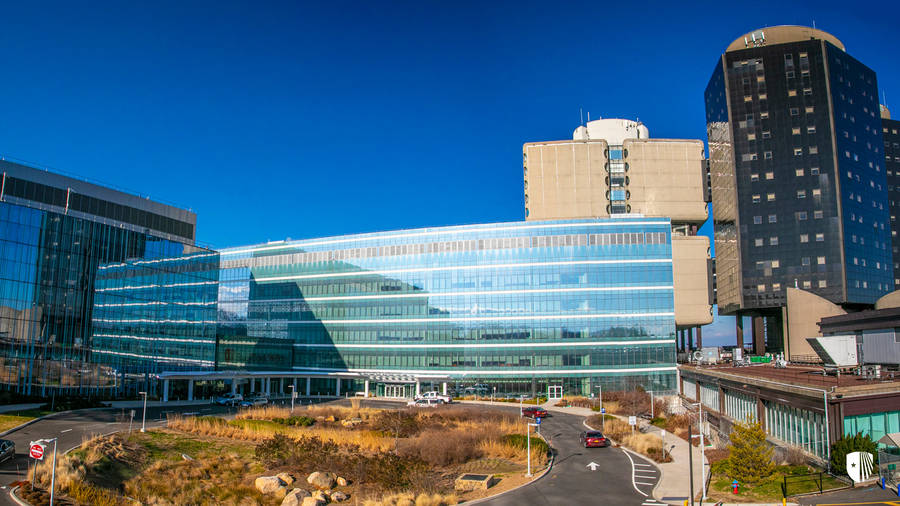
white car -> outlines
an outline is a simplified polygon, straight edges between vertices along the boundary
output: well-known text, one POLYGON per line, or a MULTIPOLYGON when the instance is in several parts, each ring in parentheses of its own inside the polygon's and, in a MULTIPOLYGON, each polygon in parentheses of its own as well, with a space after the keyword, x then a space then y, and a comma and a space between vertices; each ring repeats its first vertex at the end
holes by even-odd
POLYGON ((215 399, 215 404, 221 405, 236 406, 241 404, 244 399, 242 394, 237 393, 233 394, 229 393, 224 395, 220 396, 215 399))
POLYGON ((412 407, 437 407, 443 404, 443 402, 439 400, 435 399, 415 399, 417 400, 412 400, 407 403, 407 406, 412 407))
POLYGON ((448 404, 452 402, 452 398, 450 396, 444 395, 436 391, 430 391, 417 396, 416 395, 416 400, 438 400, 444 403, 448 404))

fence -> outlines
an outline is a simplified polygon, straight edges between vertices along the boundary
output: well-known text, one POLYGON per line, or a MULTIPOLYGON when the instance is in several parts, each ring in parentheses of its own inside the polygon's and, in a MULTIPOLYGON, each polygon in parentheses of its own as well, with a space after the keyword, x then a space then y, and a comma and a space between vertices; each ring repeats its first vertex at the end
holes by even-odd
POLYGON ((897 453, 897 447, 879 450, 878 455, 878 468, 879 476, 884 479, 886 483, 892 486, 896 486, 900 485, 900 454, 897 453))

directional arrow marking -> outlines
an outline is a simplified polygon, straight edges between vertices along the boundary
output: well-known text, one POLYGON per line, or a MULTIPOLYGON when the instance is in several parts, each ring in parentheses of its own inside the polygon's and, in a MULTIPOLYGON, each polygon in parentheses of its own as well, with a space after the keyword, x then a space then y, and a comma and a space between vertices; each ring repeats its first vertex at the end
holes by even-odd
POLYGON ((586 468, 587 467, 591 469, 591 471, 596 471, 596 470, 599 466, 600 465, 594 462, 590 462, 592 463, 587 464, 586 468))

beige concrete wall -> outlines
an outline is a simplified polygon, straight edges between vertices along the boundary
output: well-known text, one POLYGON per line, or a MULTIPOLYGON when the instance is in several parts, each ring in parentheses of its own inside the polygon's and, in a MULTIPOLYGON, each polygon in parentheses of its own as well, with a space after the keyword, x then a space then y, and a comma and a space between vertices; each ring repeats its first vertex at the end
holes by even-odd
POLYGON ((875 304, 875 308, 876 310, 900 307, 900 289, 895 291, 887 294, 878 299, 875 304))
POLYGON ((625 139, 623 147, 627 154, 624 161, 630 166, 626 173, 629 179, 627 188, 630 193, 629 201, 633 213, 640 213, 646 216, 669 216, 674 223, 689 223, 702 224, 709 217, 704 192, 704 146, 701 140, 639 139, 625 139))
MULTIPOLYGON (((764 32, 765 40, 765 45, 769 45, 803 41, 813 39, 826 40, 845 52, 845 48, 842 42, 834 36, 827 32, 806 26, 794 25, 781 25, 762 28, 755 30, 764 32)), ((727 47, 726 52, 741 50, 754 46, 750 35, 755 32, 750 32, 735 40, 727 47)))
MULTIPOLYGON (((525 144, 523 148, 524 168, 524 192, 526 197, 527 221, 608 217, 608 179, 606 151, 609 145, 603 140, 561 141, 525 144)), ((703 144, 700 140, 628 139, 623 146, 627 151, 629 204, 632 212, 654 217, 669 217, 673 223, 687 223, 702 224, 708 217, 708 209, 704 199, 703 144)))
POLYGON ((785 354, 789 360, 793 356, 800 356, 804 355, 817 356, 805 339, 811 337, 821 337, 817 323, 823 318, 847 313, 841 307, 811 292, 796 288, 787 287, 787 304, 783 310, 785 330, 785 343, 786 347, 785 354))
POLYGON ((608 146, 604 140, 592 141, 565 141, 524 144, 523 149, 527 221, 537 220, 608 217, 607 206, 606 159, 605 152, 608 146))
POLYGON ((708 236, 673 236, 672 241, 675 320, 677 326, 694 326, 712 323, 713 319, 709 290, 708 265, 710 244, 708 236))

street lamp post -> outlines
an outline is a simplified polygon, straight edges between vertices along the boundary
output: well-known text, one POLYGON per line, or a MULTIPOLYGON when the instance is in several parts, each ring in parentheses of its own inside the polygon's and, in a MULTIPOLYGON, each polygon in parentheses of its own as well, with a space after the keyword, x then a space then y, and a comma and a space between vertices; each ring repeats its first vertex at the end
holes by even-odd
POLYGON ((493 386, 493 389, 491 398, 491 402, 493 405, 494 401, 494 397, 496 393, 496 386, 493 386))
POLYGON ((526 431, 527 451, 527 472, 526 477, 532 477, 531 464, 530 439, 530 427, 533 426, 538 427, 538 424, 529 422, 526 427, 527 433, 526 431))
POLYGON ((145 391, 141 391, 143 392, 139 392, 139 394, 143 395, 143 404, 142 423, 141 432, 144 433, 145 431, 146 412, 147 400, 147 392, 145 391))
MULTIPOLYGON (((698 406, 698 423, 699 435, 690 435, 689 440, 689 453, 692 453, 692 441, 694 437, 699 437, 701 461, 700 459, 701 473, 701 489, 702 493, 701 498, 701 504, 706 498, 706 482, 705 477, 706 471, 704 462, 705 458, 705 446, 703 429, 702 402, 692 403, 691 406, 696 405, 698 406)), ((691 473, 691 484, 693 484, 693 476, 691 473)))
POLYGON ((54 452, 52 462, 51 484, 50 495, 50 506, 53 506, 54 500, 55 477, 57 454, 57 448, 58 438, 54 438, 47 441, 48 443, 52 441, 54 444, 54 452))

